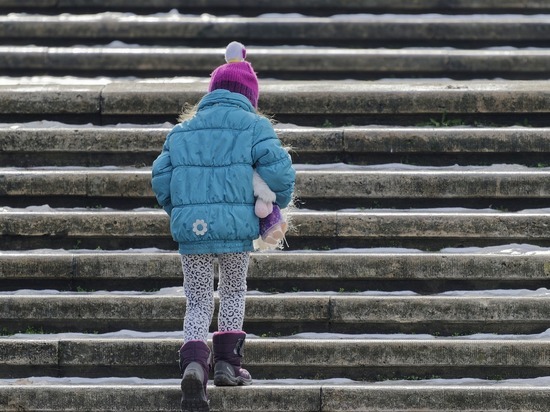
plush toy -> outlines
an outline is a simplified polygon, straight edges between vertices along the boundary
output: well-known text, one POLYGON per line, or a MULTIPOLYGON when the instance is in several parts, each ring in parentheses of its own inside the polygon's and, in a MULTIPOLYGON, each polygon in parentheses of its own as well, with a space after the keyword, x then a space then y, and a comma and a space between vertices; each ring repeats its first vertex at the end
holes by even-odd
POLYGON ((284 240, 288 225, 278 205, 275 204, 276 196, 256 171, 253 171, 253 184, 254 194, 256 198, 255 207, 255 213, 260 219, 260 232, 261 240, 269 246, 264 248, 276 248, 282 246, 282 241, 284 240))

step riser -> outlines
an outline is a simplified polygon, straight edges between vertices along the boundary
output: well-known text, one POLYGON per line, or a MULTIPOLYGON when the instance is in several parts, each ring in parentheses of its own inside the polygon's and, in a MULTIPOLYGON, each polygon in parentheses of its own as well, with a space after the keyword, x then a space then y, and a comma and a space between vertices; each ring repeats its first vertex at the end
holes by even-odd
POLYGON ((111 10, 128 11, 138 13, 166 12, 175 8, 182 13, 228 13, 242 15, 254 15, 270 12, 291 12, 304 13, 308 15, 330 15, 340 13, 454 13, 523 13, 527 14, 542 13, 550 11, 550 7, 543 2, 535 0, 520 1, 516 0, 497 1, 487 0, 473 2, 466 0, 413 1, 409 0, 395 0, 390 2, 382 0, 358 1, 335 4, 331 1, 317 1, 313 2, 306 0, 281 0, 276 3, 265 0, 258 0, 253 3, 244 4, 238 0, 204 0, 197 4, 173 0, 156 0, 153 5, 149 0, 119 0, 115 2, 108 0, 96 0, 92 2, 84 0, 27 0, 23 4, 16 0, 4 0, 0 6, 1 9, 10 10, 51 12, 60 13, 82 13, 101 12, 111 10))
MULTIPOLYGON (((250 334, 275 336, 304 332, 351 333, 357 334, 388 333, 404 333, 442 335, 453 335, 479 333, 524 334, 535 334, 545 331, 550 323, 550 304, 545 297, 508 297, 435 298, 408 297, 390 298, 339 296, 322 296, 300 297, 289 295, 260 296, 248 296, 246 302, 245 328, 250 334)), ((170 296, 148 297, 126 296, 92 296, 84 294, 79 296, 0 296, 2 333, 13 333, 29 331, 105 333, 124 329, 143 331, 171 331, 181 329, 185 310, 185 298, 170 296)), ((215 321, 210 329, 215 330, 215 321)))
MULTIPOLYGON (((391 411, 396 412, 421 410, 427 412, 492 412, 505 407, 510 410, 523 410, 533 412, 545 412, 550 398, 550 391, 546 388, 523 388, 519 386, 491 386, 459 385, 438 387, 418 384, 411 388, 401 385, 379 387, 372 385, 352 385, 340 387, 328 383, 321 385, 294 385, 280 386, 259 384, 242 390, 208 386, 211 412, 237 411, 242 412, 288 412, 321 411, 341 412, 358 411, 370 412, 391 411)), ((48 411, 101 412, 118 411, 138 412, 179 411, 180 390, 177 384, 149 386, 127 384, 118 386, 68 385, 38 385, 0 386, 0 406, 0 411, 10 411, 14 408, 25 410, 41 410, 48 404, 48 411)))
MULTIPOLYGON (((288 233, 288 241, 292 248, 302 248, 310 246, 317 248, 329 247, 333 249, 349 246, 362 247, 368 245, 373 246, 425 248, 475 245, 479 246, 515 243, 529 243, 544 246, 550 245, 550 235, 547 230, 550 220, 550 216, 543 213, 436 213, 324 212, 296 212, 291 215, 293 230, 288 233)), ((87 249, 126 249, 140 247, 156 247, 172 251, 176 246, 169 234, 169 219, 163 211, 140 212, 34 212, 14 212, 6 211, 0 215, 0 227, 3 233, 0 249, 80 248, 87 249)))
MULTIPOLYGON (((380 50, 302 49, 290 49, 263 48, 249 50, 248 57, 262 78, 295 79, 348 79, 372 79, 394 77, 414 78, 449 77, 460 79, 491 77, 518 79, 546 79, 550 57, 546 51, 452 51, 439 49, 403 51, 380 50)), ((140 47, 137 54, 135 48, 76 47, 67 48, 0 46, 0 69, 15 76, 30 75, 75 75, 92 77, 105 75, 149 77, 204 76, 220 63, 218 49, 203 51, 193 49, 140 47)))
MULTIPOLYGON (((465 165, 510 163, 532 166, 548 165, 548 157, 550 153, 550 129, 519 128, 508 128, 384 128, 368 127, 356 128, 290 129, 275 128, 284 145, 292 147, 291 154, 295 163, 321 163, 342 162, 375 164, 384 163, 401 163, 424 164, 432 166, 461 164, 465 165)), ((0 127, 0 159, 5 167, 56 166, 102 166, 115 164, 121 166, 150 166, 160 152, 169 128, 113 128, 107 127, 85 128, 78 127, 72 128, 27 128, 23 125, 16 129, 0 127)))
MULTIPOLYGON (((524 209, 528 200, 530 208, 542 208, 550 206, 550 172, 472 172, 457 170, 453 172, 418 171, 414 172, 380 172, 372 171, 337 172, 327 171, 297 171, 295 192, 299 194, 299 200, 306 208, 327 209, 341 209, 355 207, 398 207, 403 204, 408 208, 426 205, 430 207, 450 206, 473 207, 480 209, 487 207, 499 208, 505 204, 513 209, 524 209)), ((153 207, 156 203, 151 187, 151 173, 149 169, 130 171, 41 171, 9 170, 0 170, 0 182, 4 183, 0 194, 0 199, 5 206, 17 207, 32 204, 48 204, 52 207, 85 207, 95 203, 104 207, 124 208, 153 207)))
POLYGON ((99 18, 82 16, 64 18, 27 15, 0 17, 0 37, 10 43, 18 41, 28 44, 32 38, 35 44, 94 44, 119 40, 131 43, 179 45, 215 45, 236 37, 246 44, 290 44, 331 45, 349 47, 424 45, 426 40, 432 45, 483 47, 489 45, 520 46, 525 45, 543 47, 548 45, 550 27, 544 18, 524 18, 520 16, 513 16, 506 19, 497 19, 481 16, 468 16, 464 18, 457 16, 443 16, 437 19, 387 17, 383 18, 359 19, 293 18, 289 19, 228 17, 219 19, 214 16, 206 21, 200 17, 175 16, 171 18, 152 18, 143 16, 99 18))
POLYGON ((514 11, 527 14, 539 12, 550 11, 550 7, 543 2, 536 0, 507 0, 503 1, 483 0, 474 2, 466 0, 434 0, 430 1, 408 0, 394 0, 390 2, 382 0, 357 1, 335 4, 331 1, 287 0, 281 0, 276 3, 266 0, 258 0, 253 3, 244 4, 238 0, 202 0, 199 5, 178 0, 156 0, 153 5, 149 0, 96 0, 92 2, 84 0, 26 0, 23 4, 16 0, 4 0, 0 6, 1 9, 11 9, 52 11, 56 13, 66 12, 70 10, 75 13, 79 12, 100 12, 110 10, 125 10, 138 13, 144 10, 154 10, 158 12, 165 12, 176 8, 182 13, 203 12, 226 10, 253 15, 261 13, 279 11, 293 12, 321 13, 334 10, 347 13, 402 12, 416 13, 423 12, 480 12, 505 13, 514 11))
MULTIPOLYGON (((548 375, 550 371, 548 352, 550 348, 549 342, 539 341, 515 340, 508 341, 444 340, 341 340, 331 341, 250 339, 246 346, 245 366, 257 379, 290 378, 310 379, 347 378, 362 381, 386 379, 425 378, 436 376, 443 378, 472 378, 495 379, 525 378, 548 375)), ((0 340, 0 353, 10 354, 7 363, 0 366, 0 377, 15 378, 27 375, 33 370, 32 376, 69 376, 92 377, 118 376, 122 377, 135 376, 146 378, 178 378, 177 353, 182 341, 172 339, 154 340, 137 340, 133 339, 105 340, 96 339, 64 340, 56 341, 34 341, 0 340)))
MULTIPOLYGON (((501 125, 528 124, 540 126, 548 123, 547 108, 548 92, 548 81, 522 82, 500 82, 493 85, 478 81, 466 82, 421 81, 404 85, 393 82, 317 82, 263 81, 259 106, 262 112, 275 115, 276 120, 306 125, 341 124, 347 122, 358 125, 371 124, 426 124, 431 119, 458 118, 466 124, 479 124, 491 119, 501 125)), ((206 93, 207 79, 189 83, 174 83, 170 82, 146 83, 117 82, 101 85, 54 85, 50 86, 0 85, 0 96, 1 122, 16 122, 26 118, 35 120, 38 114, 40 119, 70 118, 81 123, 92 122, 98 124, 120 123, 175 122, 186 102, 194 104, 206 93)))
MULTIPOLYGON (((434 293, 449 290, 520 288, 536 289, 542 287, 549 287, 550 257, 544 254, 519 255, 515 254, 490 255, 486 254, 376 254, 292 253, 287 251, 284 255, 261 252, 252 254, 247 278, 249 290, 271 291, 300 290, 335 290, 335 286, 347 292, 358 290, 409 290, 434 293)), ((182 285, 182 272, 180 258, 177 253, 144 253, 46 254, 0 253, 0 285, 2 290, 53 288, 60 290, 150 290, 165 287, 182 285)))

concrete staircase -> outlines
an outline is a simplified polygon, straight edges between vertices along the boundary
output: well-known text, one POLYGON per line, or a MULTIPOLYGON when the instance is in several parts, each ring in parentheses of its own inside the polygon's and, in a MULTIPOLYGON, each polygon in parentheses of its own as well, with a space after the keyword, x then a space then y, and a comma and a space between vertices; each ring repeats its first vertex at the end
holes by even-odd
POLYGON ((256 381, 249 388, 209 388, 212 411, 294 411, 339 412, 362 411, 548 411, 550 402, 550 277, 550 119, 549 115, 550 5, 539 1, 307 1, 255 1, 253 7, 229 0, 180 1, 22 0, 0 3, 0 123, 0 411, 177 411, 179 407, 179 373, 176 362, 185 307, 180 262, 168 230, 168 218, 156 205, 150 186, 150 166, 183 105, 195 103, 205 92, 210 71, 222 62, 223 47, 234 38, 246 44, 261 85, 260 109, 280 122, 275 128, 285 144, 292 146, 300 202, 285 252, 252 254, 245 326, 249 335, 244 362, 256 381))

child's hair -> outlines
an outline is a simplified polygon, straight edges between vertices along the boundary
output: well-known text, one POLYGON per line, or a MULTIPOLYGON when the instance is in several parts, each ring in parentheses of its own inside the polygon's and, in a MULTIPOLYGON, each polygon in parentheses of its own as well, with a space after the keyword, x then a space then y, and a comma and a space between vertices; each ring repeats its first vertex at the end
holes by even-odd
POLYGON ((185 102, 181 112, 177 120, 181 123, 186 121, 189 120, 194 117, 197 111, 198 105, 199 104, 191 105, 192 104, 185 102))
MULTIPOLYGON (((198 107, 198 103, 193 105, 187 102, 185 102, 181 112, 177 119, 177 121, 181 123, 191 119, 196 114, 198 107)), ((255 108, 255 112, 260 116, 262 116, 269 120, 274 127, 278 122, 274 119, 274 115, 268 115, 262 112, 257 108, 255 108)))

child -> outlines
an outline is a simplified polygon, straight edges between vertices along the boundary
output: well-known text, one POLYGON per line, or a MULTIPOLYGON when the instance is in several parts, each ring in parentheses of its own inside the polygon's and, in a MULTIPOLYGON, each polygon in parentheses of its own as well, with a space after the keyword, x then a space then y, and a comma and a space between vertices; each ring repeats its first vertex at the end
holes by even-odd
POLYGON ((241 365, 242 351, 246 335, 242 330, 245 307, 246 281, 250 253, 253 249, 253 240, 259 237, 259 219, 255 214, 255 198, 253 188, 253 170, 257 172, 275 195, 275 204, 282 209, 290 203, 294 188, 295 174, 290 157, 279 141, 269 120, 256 112, 259 92, 257 78, 250 63, 245 61, 246 51, 242 44, 233 41, 226 49, 226 63, 212 71, 208 92, 198 104, 194 115, 175 126, 167 136, 161 153, 152 165, 152 186, 159 203, 169 215, 172 237, 179 243, 184 279, 184 289, 187 300, 184 322, 184 343, 179 352, 182 377, 182 411, 209 411, 206 387, 211 360, 211 353, 206 341, 214 310, 213 288, 214 280, 213 262, 217 257, 220 269, 218 290, 219 300, 218 330, 213 336, 214 384, 218 386, 249 385, 252 377, 241 365))

